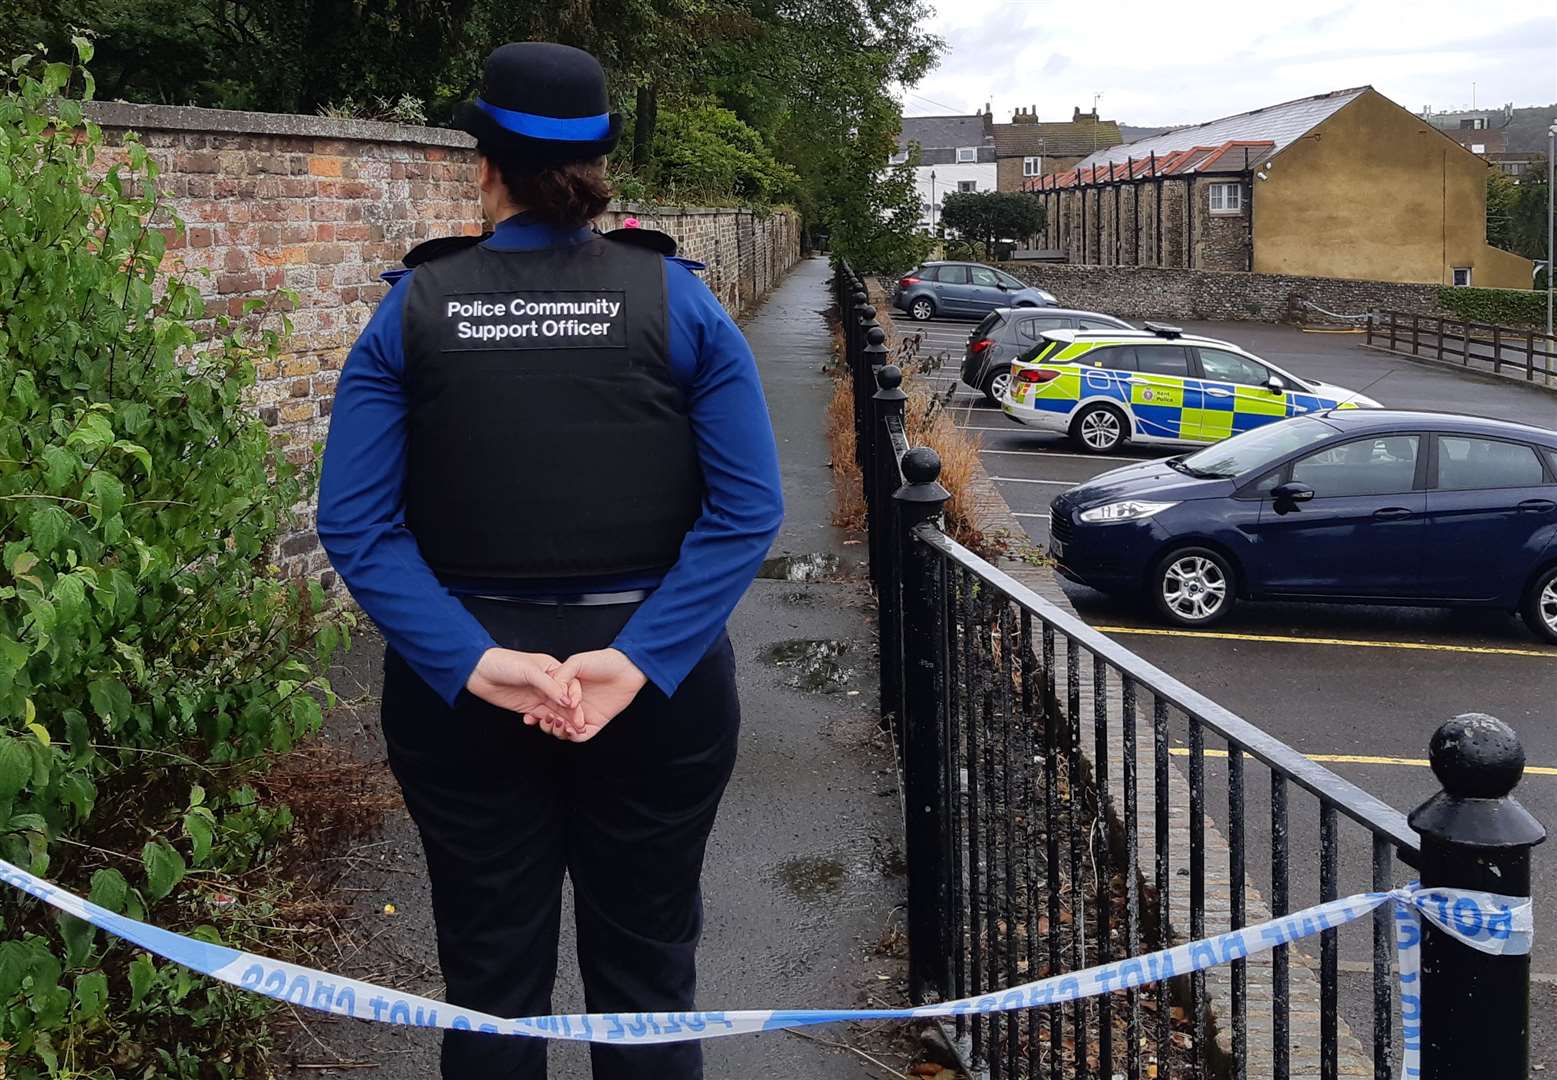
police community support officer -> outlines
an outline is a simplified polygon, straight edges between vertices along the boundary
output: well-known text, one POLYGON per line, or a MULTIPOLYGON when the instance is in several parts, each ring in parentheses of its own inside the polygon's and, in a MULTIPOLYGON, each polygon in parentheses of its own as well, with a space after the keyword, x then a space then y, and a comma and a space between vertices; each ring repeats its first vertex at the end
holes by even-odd
MULTIPOLYGON (((414 250, 346 361, 335 399, 320 494, 319 533, 336 569, 387 640, 382 716, 390 763, 424 843, 448 1002, 513 1018, 550 1012, 564 871, 574 881, 579 959, 590 1011, 692 1009, 703 851, 735 759, 739 713, 726 620, 768 550, 782 513, 775 445, 752 354, 740 331, 663 235, 635 229, 602 236, 587 227, 608 203, 602 161, 620 136, 601 67, 589 54, 552 43, 504 44, 487 59, 483 95, 462 108, 456 123, 477 137, 481 205, 495 228, 487 237, 433 241, 414 250)), ((546 1044, 534 1038, 447 1032, 441 1065, 447 1080, 543 1078, 546 1044)), ((701 1077, 699 1043, 654 1047, 591 1047, 596 1080, 701 1077)))

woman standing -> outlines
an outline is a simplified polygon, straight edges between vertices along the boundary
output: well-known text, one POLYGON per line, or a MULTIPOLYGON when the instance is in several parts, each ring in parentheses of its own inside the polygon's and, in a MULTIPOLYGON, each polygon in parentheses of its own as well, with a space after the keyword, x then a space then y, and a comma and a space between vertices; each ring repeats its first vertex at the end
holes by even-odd
MULTIPOLYGON (((782 514, 775 445, 753 358, 739 330, 687 264, 653 248, 669 238, 636 230, 604 237, 588 227, 608 204, 602 159, 617 143, 622 119, 609 111, 604 71, 588 53, 552 43, 504 44, 487 59, 483 95, 461 109, 456 123, 477 138, 479 193, 490 235, 430 242, 414 251, 347 359, 335 399, 321 487, 318 531, 336 569, 387 640, 382 717, 390 763, 424 844, 449 1002, 511 1018, 551 1012, 564 872, 574 881, 579 959, 590 1012, 693 1009, 703 853, 736 752, 739 711, 726 620, 765 556, 782 514)), ((448 1031, 441 1058, 445 1080, 539 1080, 546 1075, 544 1040, 448 1031)), ((685 1080, 703 1075, 699 1043, 590 1049, 596 1080, 685 1080)))

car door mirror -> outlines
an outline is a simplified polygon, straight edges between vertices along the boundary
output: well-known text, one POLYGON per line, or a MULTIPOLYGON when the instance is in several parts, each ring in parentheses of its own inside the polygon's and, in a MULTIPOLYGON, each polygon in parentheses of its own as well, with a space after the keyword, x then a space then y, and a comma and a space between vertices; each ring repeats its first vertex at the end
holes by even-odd
POLYGON ((996 282, 996 288, 1003 292, 1009 291, 1009 287, 1002 282, 996 282))
POLYGON ((1306 484, 1298 482, 1289 482, 1280 485, 1273 489, 1272 496, 1276 502, 1293 504, 1310 501, 1316 496, 1313 488, 1306 484))
POLYGON ((1285 392, 1287 388, 1285 381, 1280 376, 1272 375, 1266 380, 1265 386, 1274 394, 1281 394, 1285 392))

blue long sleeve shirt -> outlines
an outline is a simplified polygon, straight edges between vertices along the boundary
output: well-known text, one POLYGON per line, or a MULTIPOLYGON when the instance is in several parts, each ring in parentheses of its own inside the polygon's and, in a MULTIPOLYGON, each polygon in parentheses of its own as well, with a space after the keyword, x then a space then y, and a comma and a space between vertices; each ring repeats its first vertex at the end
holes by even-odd
MULTIPOLYGON (((402 271, 348 355, 334 400, 320 488, 317 528, 325 550, 350 591, 393 648, 447 703, 454 705, 479 659, 496 642, 459 600, 460 594, 513 595, 652 589, 613 643, 664 693, 671 694, 717 638, 769 549, 783 514, 776 446, 753 355, 740 330, 688 264, 672 257, 666 265, 670 373, 685 393, 706 489, 701 513, 680 547, 678 560, 665 574, 525 584, 440 579, 427 564, 405 522, 403 495, 408 411, 402 324, 409 274, 402 271)), ((500 223, 486 244, 495 250, 532 250, 586 242, 590 230, 556 229, 520 215, 500 223)))

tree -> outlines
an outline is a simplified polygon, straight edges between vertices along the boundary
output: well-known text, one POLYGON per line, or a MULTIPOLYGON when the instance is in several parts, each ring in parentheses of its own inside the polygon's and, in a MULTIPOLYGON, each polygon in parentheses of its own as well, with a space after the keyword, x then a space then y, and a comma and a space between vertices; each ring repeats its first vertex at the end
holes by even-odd
POLYGON ((1516 183, 1513 178, 1499 171, 1489 175, 1487 185, 1487 243, 1540 262, 1547 257, 1546 242, 1547 184, 1531 175, 1521 183, 1516 183))
POLYGON ((946 195, 941 210, 941 221, 948 231, 952 231, 964 238, 984 241, 987 256, 994 248, 996 241, 1020 241, 1041 231, 1045 223, 1045 210, 1038 196, 1027 192, 959 192, 946 195))

